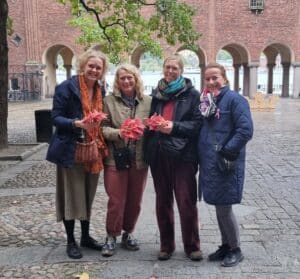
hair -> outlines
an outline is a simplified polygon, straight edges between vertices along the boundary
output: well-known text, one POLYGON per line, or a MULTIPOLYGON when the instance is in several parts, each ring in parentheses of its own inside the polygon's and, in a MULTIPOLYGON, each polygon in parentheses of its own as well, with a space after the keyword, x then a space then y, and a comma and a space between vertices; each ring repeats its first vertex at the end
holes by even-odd
POLYGON ((123 70, 133 75, 135 80, 136 86, 135 85, 136 97, 137 95, 138 99, 142 99, 144 95, 144 88, 142 79, 139 71, 137 67, 131 64, 129 64, 125 63, 118 66, 116 70, 113 86, 113 91, 119 93, 120 93, 119 85, 118 84, 119 74, 121 70, 123 70))
POLYGON ((208 69, 215 68, 219 69, 223 78, 225 79, 226 83, 226 85, 230 86, 229 85, 229 81, 226 74, 226 70, 224 66, 218 63, 210 63, 205 67, 205 71, 204 72, 208 69))
POLYGON ((167 62, 171 60, 175 60, 178 64, 181 70, 182 73, 184 70, 184 65, 182 57, 180 54, 176 53, 176 54, 171 55, 165 58, 164 62, 163 63, 163 68, 167 62))
POLYGON ((90 58, 97 58, 102 60, 103 64, 103 70, 101 78, 102 81, 108 69, 108 60, 105 54, 97 50, 91 49, 89 49, 80 55, 77 60, 77 73, 80 74, 83 72, 84 67, 90 58))

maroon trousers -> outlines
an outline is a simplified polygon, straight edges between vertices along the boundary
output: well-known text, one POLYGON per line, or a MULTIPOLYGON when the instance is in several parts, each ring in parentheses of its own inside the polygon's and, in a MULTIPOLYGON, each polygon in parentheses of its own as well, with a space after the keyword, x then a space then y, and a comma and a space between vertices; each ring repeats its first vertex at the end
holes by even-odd
POLYGON ((184 162, 180 160, 171 158, 160 154, 158 159, 155 165, 151 165, 151 172, 153 177, 156 194, 156 209, 159 231, 160 231, 161 251, 172 253, 175 249, 174 213, 174 203, 173 192, 175 196, 179 212, 181 225, 182 237, 185 252, 189 254, 200 249, 199 229, 197 205, 197 184, 196 180, 197 164, 189 162, 184 162))
POLYGON ((119 171, 113 166, 105 166, 104 171, 104 184, 106 192, 109 198, 107 207, 106 226, 107 234, 111 236, 119 236, 123 230, 129 233, 132 233, 135 227, 139 214, 140 214, 142 198, 146 183, 148 169, 146 168, 137 170, 134 164, 130 169, 119 171))

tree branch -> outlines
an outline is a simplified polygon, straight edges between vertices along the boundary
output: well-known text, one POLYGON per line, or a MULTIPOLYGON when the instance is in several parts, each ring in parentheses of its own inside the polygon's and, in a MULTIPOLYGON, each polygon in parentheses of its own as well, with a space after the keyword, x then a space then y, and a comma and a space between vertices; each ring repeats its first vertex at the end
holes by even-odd
POLYGON ((86 4, 84 0, 80 0, 80 2, 87 12, 92 12, 95 16, 97 20, 97 22, 99 26, 103 31, 103 33, 106 38, 110 44, 112 43, 111 38, 107 35, 106 30, 109 27, 113 27, 111 26, 117 25, 121 26, 128 37, 128 31, 126 25, 125 20, 120 18, 118 19, 114 22, 109 24, 103 25, 99 16, 98 12, 94 9, 90 7, 86 4))
POLYGON ((106 31, 106 27, 104 26, 103 25, 99 16, 99 15, 96 10, 90 7, 86 4, 84 0, 80 0, 80 2, 87 12, 91 12, 95 15, 97 22, 99 26, 103 31, 104 36, 105 36, 109 43, 110 45, 112 42, 111 38, 107 35, 105 31, 106 31))
POLYGON ((138 0, 136 1, 143 5, 148 6, 155 6, 156 4, 156 2, 152 3, 148 3, 142 0, 138 0))

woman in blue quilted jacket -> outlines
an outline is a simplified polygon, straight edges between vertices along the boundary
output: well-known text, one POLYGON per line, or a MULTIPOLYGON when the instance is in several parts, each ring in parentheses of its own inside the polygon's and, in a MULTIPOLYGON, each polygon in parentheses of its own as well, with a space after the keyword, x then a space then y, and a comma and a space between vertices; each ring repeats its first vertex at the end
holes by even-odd
POLYGON ((218 225, 221 233, 222 241, 221 245, 217 251, 209 255, 208 259, 211 261, 221 261, 221 265, 226 267, 235 266, 244 259, 240 246, 239 229, 232 207, 233 204, 237 204, 241 202, 243 189, 245 168, 246 143, 252 138, 253 132, 253 125, 250 110, 247 100, 236 92, 229 89, 225 69, 221 64, 214 63, 207 66, 205 72, 205 88, 201 94, 200 101, 200 110, 203 117, 203 125, 201 129, 198 144, 198 151, 200 168, 199 181, 199 193, 203 194, 204 201, 215 206, 218 225))

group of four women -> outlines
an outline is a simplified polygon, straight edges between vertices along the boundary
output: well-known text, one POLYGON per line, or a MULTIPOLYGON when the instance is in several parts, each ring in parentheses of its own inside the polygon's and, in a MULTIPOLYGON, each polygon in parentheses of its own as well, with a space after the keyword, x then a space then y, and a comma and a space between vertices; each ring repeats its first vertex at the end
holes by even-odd
POLYGON ((221 261, 222 266, 234 266, 244 259, 240 248, 238 227, 231 205, 241 202, 244 178, 245 162, 245 144, 252 138, 253 128, 248 102, 243 97, 229 89, 225 69, 220 64, 209 64, 205 71, 205 90, 200 94, 193 86, 190 80, 182 76, 184 65, 179 55, 173 55, 165 59, 163 66, 163 77, 150 96, 144 95, 142 79, 137 68, 129 64, 120 65, 116 71, 112 94, 105 96, 105 89, 102 83, 109 63, 106 58, 100 51, 88 50, 78 59, 78 75, 57 86, 53 101, 52 118, 56 131, 50 143, 47 155, 48 160, 57 164, 57 184, 56 199, 57 221, 63 221, 67 236, 67 256, 77 259, 83 256, 74 236, 75 218, 81 221, 81 235, 80 246, 103 251, 102 255, 108 257, 115 253, 117 237, 121 235, 121 247, 130 250, 139 250, 139 245, 133 233, 141 208, 142 197, 145 188, 149 164, 153 179, 156 196, 156 213, 160 235, 160 250, 158 254, 158 260, 169 260, 175 250, 174 207, 174 195, 176 200, 179 212, 184 250, 189 259, 198 261, 203 258, 200 248, 197 202, 197 181, 196 176, 199 163, 199 197, 203 196, 205 201, 216 206, 217 219, 222 238, 222 243, 217 251, 209 255, 208 259, 212 261, 221 261), (106 221, 106 229, 107 235, 104 244, 98 243, 89 233, 91 210, 97 187, 99 172, 104 169, 104 185, 108 198, 106 221), (146 119, 156 114, 162 116, 163 121, 157 123, 155 129, 146 128, 141 139, 127 139, 119 128, 127 118, 140 118, 147 127, 146 119), (83 137, 86 142, 96 141, 99 153, 96 161, 80 163, 75 161, 76 145, 83 137), (126 147, 130 150, 132 161, 130 166, 123 170, 116 169, 114 151, 126 147), (86 117, 94 111, 107 113, 107 119, 90 122, 85 121, 86 117))

